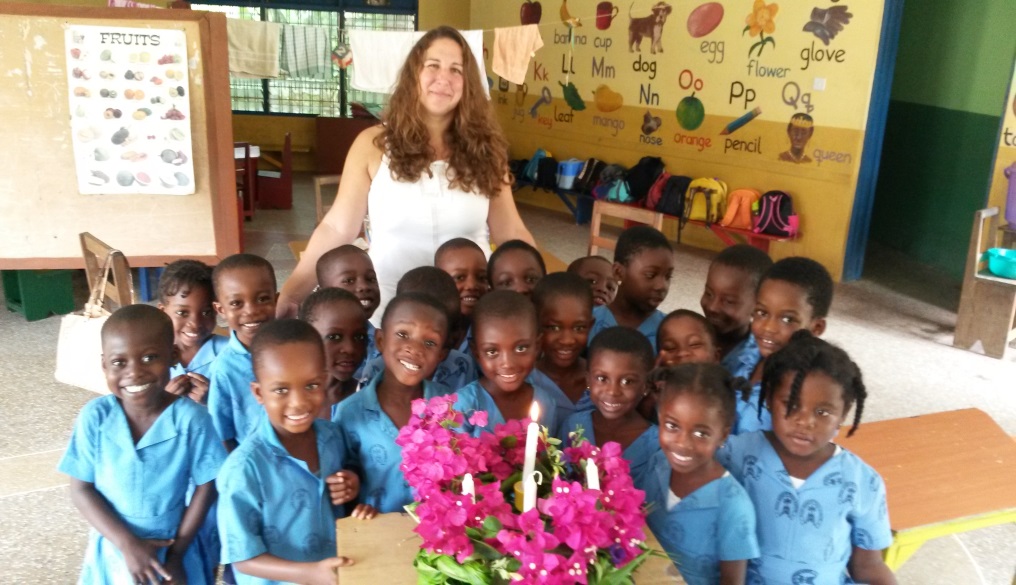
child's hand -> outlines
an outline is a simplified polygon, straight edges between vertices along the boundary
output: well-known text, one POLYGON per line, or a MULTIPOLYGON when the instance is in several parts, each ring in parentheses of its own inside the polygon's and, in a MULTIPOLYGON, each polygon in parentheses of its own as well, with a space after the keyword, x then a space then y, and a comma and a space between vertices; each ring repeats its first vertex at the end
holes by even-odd
POLYGON ((187 374, 185 373, 172 378, 166 386, 166 391, 177 396, 186 396, 191 389, 191 381, 187 374))
POLYGON ((360 484, 358 476, 352 472, 347 470, 343 470, 326 478, 326 482, 329 488, 331 500, 334 505, 340 505, 348 502, 354 499, 358 495, 360 484))
POLYGON ((151 583, 159 583, 160 579, 172 579, 171 575, 159 561, 157 555, 158 549, 170 546, 174 541, 169 539, 163 540, 149 540, 132 538, 121 552, 124 557, 129 571, 135 583, 147 585, 151 583))
POLYGON ((183 560, 182 556, 176 556, 171 554, 167 554, 166 562, 164 564, 165 569, 169 572, 171 581, 173 585, 187 585, 187 577, 183 565, 183 560))
POLYGON ((333 557, 312 564, 312 570, 307 576, 307 585, 334 585, 337 581, 337 568, 354 564, 352 560, 345 557, 333 557))
POLYGON ((363 520, 368 520, 372 519, 378 515, 378 510, 367 504, 358 504, 351 514, 351 517, 363 520))
POLYGON ((194 401, 200 404, 204 402, 206 396, 209 390, 209 380, 204 376, 200 374, 192 372, 188 372, 186 375, 188 378, 190 386, 187 396, 194 401))

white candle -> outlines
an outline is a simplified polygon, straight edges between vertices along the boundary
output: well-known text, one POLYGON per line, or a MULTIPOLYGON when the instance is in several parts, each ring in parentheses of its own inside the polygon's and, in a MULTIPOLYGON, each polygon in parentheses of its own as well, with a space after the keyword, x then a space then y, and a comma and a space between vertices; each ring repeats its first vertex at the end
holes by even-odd
POLYGON ((540 411, 538 403, 533 401, 530 411, 530 417, 531 421, 527 428, 523 473, 522 477, 524 481, 532 475, 535 469, 535 464, 536 454, 540 432, 540 427, 537 421, 540 411))
POLYGON ((476 500, 475 495, 475 489, 473 477, 470 473, 466 473, 462 481, 462 494, 467 495, 471 497, 473 504, 476 500))
POLYGON ((600 490, 598 467, 592 459, 588 459, 586 467, 586 479, 587 489, 594 490, 600 490))
POLYGON ((526 512, 534 508, 536 504, 537 488, 537 484, 535 480, 536 473, 534 472, 524 477, 523 486, 523 504, 522 511, 526 512))

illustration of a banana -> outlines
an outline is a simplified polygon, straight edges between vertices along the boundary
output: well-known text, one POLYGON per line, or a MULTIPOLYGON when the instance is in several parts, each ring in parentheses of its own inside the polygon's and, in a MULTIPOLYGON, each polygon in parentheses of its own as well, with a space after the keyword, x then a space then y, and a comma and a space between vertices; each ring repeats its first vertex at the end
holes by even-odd
POLYGON ((563 23, 570 27, 578 27, 582 26, 579 18, 573 17, 571 16, 567 6, 567 0, 562 0, 562 4, 560 10, 560 16, 563 23))

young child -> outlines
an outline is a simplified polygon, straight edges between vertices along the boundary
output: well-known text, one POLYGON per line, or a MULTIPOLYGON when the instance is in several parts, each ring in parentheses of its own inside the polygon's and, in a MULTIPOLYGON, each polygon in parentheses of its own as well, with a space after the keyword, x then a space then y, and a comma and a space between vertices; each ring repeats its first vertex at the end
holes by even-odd
POLYGON ((92 527, 79 583, 156 583, 165 581, 215 584, 214 573, 204 559, 210 551, 202 550, 194 538, 216 496, 214 481, 225 456, 205 407, 164 391, 170 380, 170 367, 178 360, 174 346, 174 325, 168 316, 155 307, 141 304, 124 306, 109 317, 102 327, 102 364, 111 394, 93 399, 84 406, 75 425, 70 443, 57 469, 71 476, 71 500, 92 527), (196 485, 188 505, 186 501, 189 485, 196 485))
POLYGON ((487 271, 491 290, 513 290, 528 297, 540 279, 546 275, 546 268, 545 263, 539 251, 531 245, 521 240, 510 240, 500 245, 491 255, 488 264, 487 271))
POLYGON ((465 238, 455 238, 443 244, 435 251, 434 265, 447 273, 452 277, 458 291, 462 321, 451 341, 450 346, 458 349, 464 353, 468 353, 468 344, 472 313, 476 303, 490 289, 487 273, 487 258, 482 249, 473 241, 465 238))
POLYGON ((228 338, 213 334, 216 323, 211 268, 201 262, 193 260, 179 260, 168 265, 159 280, 158 291, 159 300, 158 307, 170 317, 174 326, 174 345, 179 355, 179 362, 173 365, 170 369, 171 379, 165 390, 177 395, 186 396, 204 405, 207 397, 211 364, 228 342, 228 338))
MULTIPOLYGON (((704 316, 686 309, 678 309, 666 315, 660 324, 657 334, 659 350, 656 360, 656 367, 670 367, 688 363, 719 363, 719 354, 715 329, 704 316)), ((649 392, 639 405, 638 410, 647 420, 656 421, 658 417, 657 405, 659 398, 659 387, 651 384, 649 392)))
POLYGON ((348 291, 337 288, 322 288, 309 295, 300 306, 299 318, 312 325, 322 338, 329 377, 319 417, 331 421, 333 407, 356 392, 359 383, 354 373, 362 367, 367 347, 367 318, 359 299, 348 291))
MULTIPOLYGON (((435 267, 422 266, 409 270, 399 281, 396 288, 396 294, 400 294, 412 292, 430 295, 445 307, 450 324, 461 320, 459 296, 453 280, 447 273, 435 267)), ((447 355, 437 367, 429 379, 451 389, 460 388, 477 379, 478 375, 472 357, 448 345, 447 355)), ((365 383, 383 371, 385 363, 381 355, 366 363, 362 370, 361 383, 365 383)))
POLYGON ((647 393, 649 386, 649 373, 653 366, 654 355, 648 340, 635 330, 623 327, 611 327, 598 334, 589 347, 588 386, 594 409, 574 412, 562 424, 560 432, 561 439, 567 441, 569 433, 580 430, 590 442, 599 446, 612 441, 621 444, 624 458, 629 461, 632 477, 637 476, 659 448, 657 427, 638 414, 636 407, 647 393))
POLYGON ((595 322, 588 338, 593 339, 597 333, 609 327, 620 325, 636 329, 649 339, 655 351, 657 330, 664 316, 657 308, 667 296, 674 267, 673 249, 665 236, 657 230, 648 226, 634 226, 623 231, 619 237, 615 251, 613 274, 619 284, 616 297, 610 304, 596 307, 593 312, 595 322))
MULTIPOLYGON (((759 556, 755 509, 746 491, 714 458, 714 454, 727 438, 734 416, 735 380, 718 364, 685 364, 655 371, 654 383, 661 386, 658 445, 663 449, 656 452, 643 473, 635 477, 637 487, 644 490, 649 507, 648 524, 689 585, 744 585, 748 560, 759 556)), ((778 582, 790 585, 791 580, 778 582)))
MULTIPOLYGON (((335 584, 335 568, 352 563, 336 556, 335 520, 345 514, 341 505, 356 498, 360 482, 354 473, 344 470, 346 449, 340 431, 330 422, 316 418, 323 405, 328 376, 320 334, 309 324, 295 319, 282 319, 265 325, 255 338, 251 347, 256 378, 250 389, 265 412, 252 433, 229 456, 216 482, 221 494, 218 511, 223 561, 232 564, 238 585, 287 582, 335 584)), ((377 512, 367 506, 358 506, 351 515, 364 519, 373 517, 377 512)))
POLYGON ((757 362, 747 361, 730 373, 735 376, 750 379, 752 392, 737 403, 737 413, 732 434, 772 429, 772 422, 769 410, 760 408, 761 379, 766 358, 787 344, 792 334, 803 328, 820 337, 826 328, 826 319, 833 297, 833 281, 827 270, 816 261, 802 257, 791 257, 776 262, 765 274, 760 281, 752 323, 752 334, 758 347, 759 357, 757 362))
POLYGON ((730 372, 738 371, 746 363, 756 364, 759 358, 757 345, 751 331, 751 323, 758 285, 764 273, 772 266, 773 262, 765 252, 746 244, 739 244, 724 249, 711 262, 700 303, 705 316, 716 330, 722 363, 730 372))
POLYGON ((395 442, 398 430, 409 422, 412 400, 449 394, 452 390, 442 385, 428 380, 446 353, 445 346, 448 328, 447 308, 429 295, 418 293, 404 293, 393 298, 384 311, 381 328, 377 332, 377 343, 384 359, 384 370, 352 396, 338 405, 333 420, 338 423, 344 437, 351 465, 355 467, 361 479, 360 500, 383 513, 399 511, 413 500, 413 495, 400 469, 401 449, 395 442))
POLYGON ((482 410, 488 412, 488 424, 484 427, 474 427, 467 422, 462 429, 477 435, 507 421, 528 418, 533 401, 539 404, 538 422, 547 428, 551 436, 555 436, 559 422, 555 397, 547 389, 533 384, 529 378, 540 352, 540 337, 535 307, 527 297, 511 290, 495 290, 484 296, 477 305, 474 315, 473 353, 481 371, 480 379, 458 390, 457 409, 468 417, 473 411, 482 410))
MULTIPOLYGON (((368 320, 372 318, 380 303, 380 289, 372 261, 366 251, 352 244, 348 244, 332 249, 321 256, 316 265, 316 272, 318 283, 321 288, 333 287, 346 290, 354 294, 360 301, 368 320)), ((368 321, 366 360, 374 359, 380 353, 374 342, 375 326, 368 321)), ((356 377, 361 379, 361 372, 358 371, 356 377)))
POLYGON ((592 324, 593 299, 589 285, 582 277, 566 272, 550 274, 540 280, 533 292, 533 301, 536 307, 541 336, 542 352, 530 377, 533 384, 545 388, 550 391, 555 400, 559 417, 563 420, 575 411, 594 409, 587 390, 587 364, 582 354, 587 344, 587 336, 592 324))
POLYGON ((617 292, 617 282, 613 274, 613 268, 610 261, 600 255, 592 255, 574 260, 567 268, 567 272, 575 274, 587 280, 592 288, 594 304, 597 306, 608 305, 614 300, 617 292))
POLYGON ((217 432, 229 452, 254 429, 263 412, 250 390, 250 384, 255 380, 249 349, 255 334, 261 326, 275 319, 275 306, 278 295, 274 270, 268 260, 252 254, 235 254, 224 259, 213 271, 213 279, 217 300, 213 304, 216 310, 226 321, 231 331, 230 339, 213 364, 210 377, 208 407, 217 432))
POLYGON ((771 584, 800 583, 841 584, 848 572, 853 582, 883 585, 897 583, 882 559, 882 551, 892 543, 884 482, 877 472, 855 455, 832 442, 856 402, 856 407, 848 436, 858 428, 867 393, 859 369, 844 351, 811 335, 808 331, 797 331, 783 348, 767 357, 761 386, 765 405, 772 413, 773 430, 731 436, 716 458, 742 483, 756 508, 761 556, 748 564, 750 583, 771 584))

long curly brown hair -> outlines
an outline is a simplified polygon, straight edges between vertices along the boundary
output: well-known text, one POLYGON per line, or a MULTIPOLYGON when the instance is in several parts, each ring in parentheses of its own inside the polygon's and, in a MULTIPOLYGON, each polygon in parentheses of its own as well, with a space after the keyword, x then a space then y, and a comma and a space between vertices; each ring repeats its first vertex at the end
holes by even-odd
POLYGON ((441 26, 427 32, 414 46, 400 72, 397 85, 382 116, 384 127, 374 141, 375 145, 387 153, 391 170, 397 181, 416 182, 424 171, 431 175, 429 168, 436 155, 430 145, 419 88, 419 77, 424 65, 424 53, 438 39, 450 39, 460 46, 463 56, 463 93, 444 138, 450 153, 449 161, 451 186, 468 192, 475 191, 489 197, 495 197, 508 182, 508 144, 495 117, 492 106, 482 87, 477 63, 463 36, 456 29, 446 26, 441 26))

